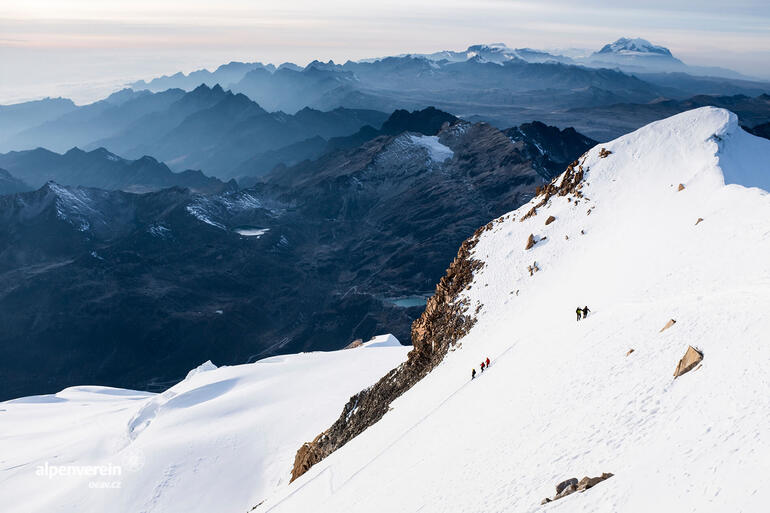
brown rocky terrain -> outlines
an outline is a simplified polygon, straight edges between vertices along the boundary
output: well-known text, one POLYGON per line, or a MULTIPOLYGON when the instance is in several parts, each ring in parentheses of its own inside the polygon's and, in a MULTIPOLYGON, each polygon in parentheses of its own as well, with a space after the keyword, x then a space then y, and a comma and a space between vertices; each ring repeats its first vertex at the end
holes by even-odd
POLYGON ((328 429, 320 434, 312 441, 304 444, 297 452, 292 472, 292 481, 298 478, 313 466, 382 418, 388 410, 390 404, 420 380, 442 361, 450 347, 466 334, 475 323, 475 318, 467 313, 468 306, 457 301, 458 294, 472 281, 474 271, 484 265, 481 261, 471 258, 470 253, 482 233, 493 225, 490 223, 479 228, 472 237, 463 242, 456 257, 436 287, 435 293, 429 300, 424 312, 412 325, 412 338, 414 349, 409 353, 407 361, 388 373, 375 384, 350 398, 337 421, 328 429))

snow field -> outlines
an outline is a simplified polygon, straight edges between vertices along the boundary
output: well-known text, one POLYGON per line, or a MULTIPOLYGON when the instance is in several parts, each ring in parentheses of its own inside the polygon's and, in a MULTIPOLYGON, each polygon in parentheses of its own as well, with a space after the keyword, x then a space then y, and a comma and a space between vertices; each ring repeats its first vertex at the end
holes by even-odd
POLYGON ((54 395, 31 397, 0 403, 0 492, 4 510, 16 513, 53 511, 65 513, 216 511, 246 512, 266 497, 273 489, 288 484, 296 450, 333 422, 348 398, 403 361, 410 347, 381 343, 390 338, 384 337, 371 347, 324 353, 306 353, 265 359, 253 364, 217 368, 209 362, 190 372, 185 380, 161 394, 92 386, 68 388, 54 395), (119 467, 119 475, 51 475, 50 467, 67 466, 69 472, 82 472, 83 467, 119 467), (95 489, 118 482, 118 488, 95 489))
POLYGON ((533 217, 519 221, 540 198, 505 217, 482 235, 473 255, 486 263, 463 296, 472 311, 481 303, 477 324, 436 370, 396 401, 386 417, 256 509, 260 512, 329 511, 524 512, 547 510, 576 512, 721 511, 764 512, 770 496, 761 479, 770 472, 770 380, 766 372, 770 359, 770 327, 770 196, 762 190, 770 183, 770 143, 742 132, 733 113, 708 107, 674 116, 591 150, 585 158, 584 198, 555 197, 533 217), (554 495, 556 483, 568 478, 599 475, 606 471, 616 475, 588 490, 541 507, 540 500, 554 495), (702 367, 673 380, 674 368, 689 344, 705 352, 702 367), (470 370, 489 355, 492 367, 470 382, 470 370), (575 308, 588 305, 592 312, 586 320, 575 322, 575 308), (528 251, 524 249, 529 233, 545 238, 528 251), (531 277, 526 267, 535 261, 541 270, 531 277), (672 328, 659 332, 671 317, 678 321, 672 328), (601 146, 613 153, 601 159, 601 146), (549 214, 557 221, 545 226, 549 214))

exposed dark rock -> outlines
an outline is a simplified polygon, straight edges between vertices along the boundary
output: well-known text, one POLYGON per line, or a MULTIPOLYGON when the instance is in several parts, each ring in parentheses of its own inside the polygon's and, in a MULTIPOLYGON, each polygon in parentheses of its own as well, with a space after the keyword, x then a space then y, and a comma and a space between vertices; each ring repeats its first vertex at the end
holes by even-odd
POLYGON ((412 324, 412 338, 414 349, 409 353, 407 361, 388 373, 375 384, 352 397, 345 406, 339 418, 331 427, 303 446, 297 452, 292 472, 292 481, 298 478, 310 468, 382 418, 393 401, 409 389, 442 361, 449 348, 468 332, 476 320, 467 315, 467 306, 456 301, 459 294, 472 280, 474 271, 482 267, 482 262, 471 258, 470 253, 487 227, 483 226, 477 230, 473 236, 462 244, 457 256, 437 285, 435 293, 429 300, 423 314, 412 324))
POLYGON ((557 496, 559 494, 566 488, 573 485, 577 486, 578 482, 577 478, 570 478, 556 485, 556 492, 557 496))
POLYGON ((600 149, 599 156, 601 158, 605 158, 612 154, 612 152, 603 147, 600 149))
POLYGON ((382 125, 381 132, 390 135, 395 135, 404 132, 417 132, 429 135, 433 135, 437 134, 445 123, 452 124, 459 120, 455 116, 432 107, 429 107, 422 110, 410 112, 403 110, 396 110, 382 125))
POLYGON ((554 222, 555 221, 555 217, 551 215, 551 216, 548 217, 545 222, 545 225, 548 225, 554 222))
POLYGON ((685 186, 684 185, 680 183, 678 186, 678 191, 681 191, 685 189, 685 186))
POLYGON ((695 224, 696 226, 704 220, 703 218, 698 218, 698 219, 695 224))
POLYGON ((541 505, 563 498, 575 492, 583 492, 601 482, 608 479, 614 475, 611 473, 604 473, 600 476, 594 477, 585 476, 579 481, 575 478, 568 479, 559 483, 556 487, 556 495, 552 498, 545 498, 541 501, 541 505))
POLYGON ((537 215, 537 209, 546 205, 551 198, 555 196, 566 196, 571 194, 577 198, 583 197, 581 191, 584 172, 583 166, 576 160, 569 165, 562 176, 558 186, 556 183, 560 177, 555 178, 549 183, 536 189, 536 198, 540 199, 520 220, 521 222, 533 216, 537 215))

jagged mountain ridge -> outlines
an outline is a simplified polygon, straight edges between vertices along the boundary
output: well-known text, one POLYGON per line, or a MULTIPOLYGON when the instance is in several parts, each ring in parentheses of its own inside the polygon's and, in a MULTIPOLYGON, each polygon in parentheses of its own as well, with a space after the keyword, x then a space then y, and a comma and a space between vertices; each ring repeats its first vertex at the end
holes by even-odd
POLYGON ((389 117, 385 113, 371 110, 338 108, 325 112, 304 108, 292 116, 279 112, 269 113, 244 95, 226 91, 218 85, 211 87, 201 85, 187 93, 177 88, 154 94, 138 94, 121 101, 113 98, 82 107, 57 119, 27 130, 5 142, 0 148, 21 149, 42 147, 61 152, 75 146, 89 150, 103 147, 124 158, 135 159, 148 155, 165 162, 172 170, 201 169, 207 174, 228 179, 237 177, 236 169, 254 176, 271 170, 257 158, 266 152, 280 150, 304 140, 319 136, 325 139, 352 134, 365 125, 379 126, 389 117))
POLYGON ((703 107, 652 124, 619 139, 593 148, 523 207, 490 222, 463 245, 457 261, 473 262, 471 281, 458 281, 459 293, 441 296, 447 285, 457 281, 450 269, 420 321, 428 321, 438 307, 458 309, 440 324, 445 328, 466 315, 471 328, 456 338, 434 328, 420 347, 425 356, 446 351, 440 364, 397 399, 385 389, 422 358, 417 353, 378 383, 352 398, 335 424, 298 452, 298 456, 338 449, 257 507, 255 511, 296 511, 312 505, 314 511, 371 510, 477 511, 480 501, 487 510, 537 510, 558 483, 573 476, 615 475, 605 482, 545 507, 575 511, 647 511, 652 496, 672 507, 721 512, 724 508, 761 509, 769 494, 735 474, 739 468, 760 473, 770 440, 758 428, 766 413, 754 407, 754 399, 768 393, 768 383, 753 370, 770 360, 770 353, 761 341, 768 328, 766 284, 770 275, 765 257, 770 243, 762 220, 770 210, 770 143, 741 131, 736 115, 724 110, 703 107), (690 344, 703 354, 702 366, 674 380, 672 373, 690 344), (471 381, 470 370, 489 355, 492 366, 471 381), (575 306, 592 310, 586 319, 575 323, 575 306))
POLYGON ((12 338, 22 331, 30 342, 27 360, 16 361, 10 352, 3 357, 16 363, 2 374, 8 395, 52 390, 77 382, 101 382, 130 387, 161 387, 205 356, 221 363, 235 363, 279 353, 338 348, 356 338, 369 338, 385 325, 405 342, 409 339, 408 327, 457 245, 478 222, 528 200, 535 188, 550 174, 537 147, 571 145, 576 156, 590 144, 565 132, 545 132, 566 142, 543 138, 516 142, 489 125, 456 121, 443 127, 437 136, 414 132, 379 136, 357 147, 333 152, 316 161, 277 171, 252 189, 206 197, 176 188, 142 195, 48 186, 43 190, 3 200, 0 242, 0 316, 6 329, 0 347, 10 348, 12 338), (74 195, 81 216, 58 216, 52 200, 68 202, 74 195), (30 375, 11 373, 11 368, 24 369, 33 364, 50 369, 45 380, 30 380, 30 375), (53 361, 53 343, 72 349, 53 361), (92 361, 93 365, 70 365, 70 359, 92 361), (62 326, 55 315, 72 320, 62 326), (154 357, 150 363, 143 361, 148 350, 154 357), (45 233, 48 246, 41 244, 40 233, 45 233))
POLYGON ((132 89, 146 90, 157 92, 174 88, 191 90, 202 84, 212 87, 219 84, 227 88, 231 84, 239 82, 249 71, 263 68, 271 72, 277 69, 271 64, 265 65, 259 62, 249 63, 233 61, 220 66, 212 72, 205 69, 196 70, 187 74, 180 72, 167 76, 156 77, 148 81, 140 80, 131 84, 132 89))
POLYGON ((168 187, 187 187, 194 192, 207 193, 219 193, 237 186, 233 183, 227 184, 215 178, 208 177, 199 171, 187 170, 177 173, 172 172, 166 165, 148 156, 133 161, 121 158, 103 148, 100 148, 87 152, 74 147, 62 155, 39 147, 38 149, 0 154, 0 167, 5 167, 17 177, 30 185, 25 189, 38 188, 50 180, 63 185, 80 186, 132 192, 146 192, 168 187))

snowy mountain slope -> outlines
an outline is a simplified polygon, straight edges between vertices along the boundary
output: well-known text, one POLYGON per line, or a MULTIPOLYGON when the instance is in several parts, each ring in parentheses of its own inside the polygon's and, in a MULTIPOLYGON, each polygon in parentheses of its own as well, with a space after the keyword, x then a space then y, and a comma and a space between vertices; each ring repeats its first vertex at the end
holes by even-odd
POLYGON ((579 184, 578 167, 555 181, 570 193, 538 195, 529 204, 496 220, 480 236, 472 255, 485 263, 461 297, 478 321, 436 369, 395 402, 382 419, 259 506, 257 512, 432 511, 472 512, 583 511, 587 512, 708 511, 765 511, 770 495, 761 478, 770 472, 768 424, 770 384, 765 371, 770 361, 767 334, 770 330, 770 226, 770 143, 742 132, 734 115, 722 109, 702 108, 661 121, 589 151, 579 162, 585 175, 579 184), (615 476, 587 491, 541 506, 541 499, 555 495, 554 485, 570 477, 599 476, 606 471, 615 476), (674 380, 673 371, 689 344, 703 350, 703 366, 674 380), (492 367, 471 382, 470 370, 489 355, 492 367), (587 305, 592 311, 586 320, 575 322, 575 307, 587 305), (677 321, 670 329, 659 331, 671 317, 677 321), (525 250, 530 233, 538 243, 525 250), (540 268, 530 276, 529 265, 540 268))
POLYGON ((655 45, 644 39, 640 38, 620 38, 614 42, 607 44, 594 54, 625 54, 629 55, 634 54, 654 54, 672 57, 670 50, 662 46, 655 45))
POLYGON ((269 358, 253 364, 217 368, 209 362, 190 372, 187 378, 162 394, 93 386, 73 387, 51 396, 36 396, 0 403, 0 487, 4 512, 115 512, 246 511, 276 488, 287 483, 296 446, 332 421, 339 407, 348 397, 402 361, 410 347, 400 346, 393 336, 376 338, 361 348, 325 353, 307 353, 269 358), (88 476, 60 475, 94 467, 105 468, 107 475, 88 476), (75 470, 51 470, 62 465, 75 470), (116 483, 119 488, 98 489, 116 483))

